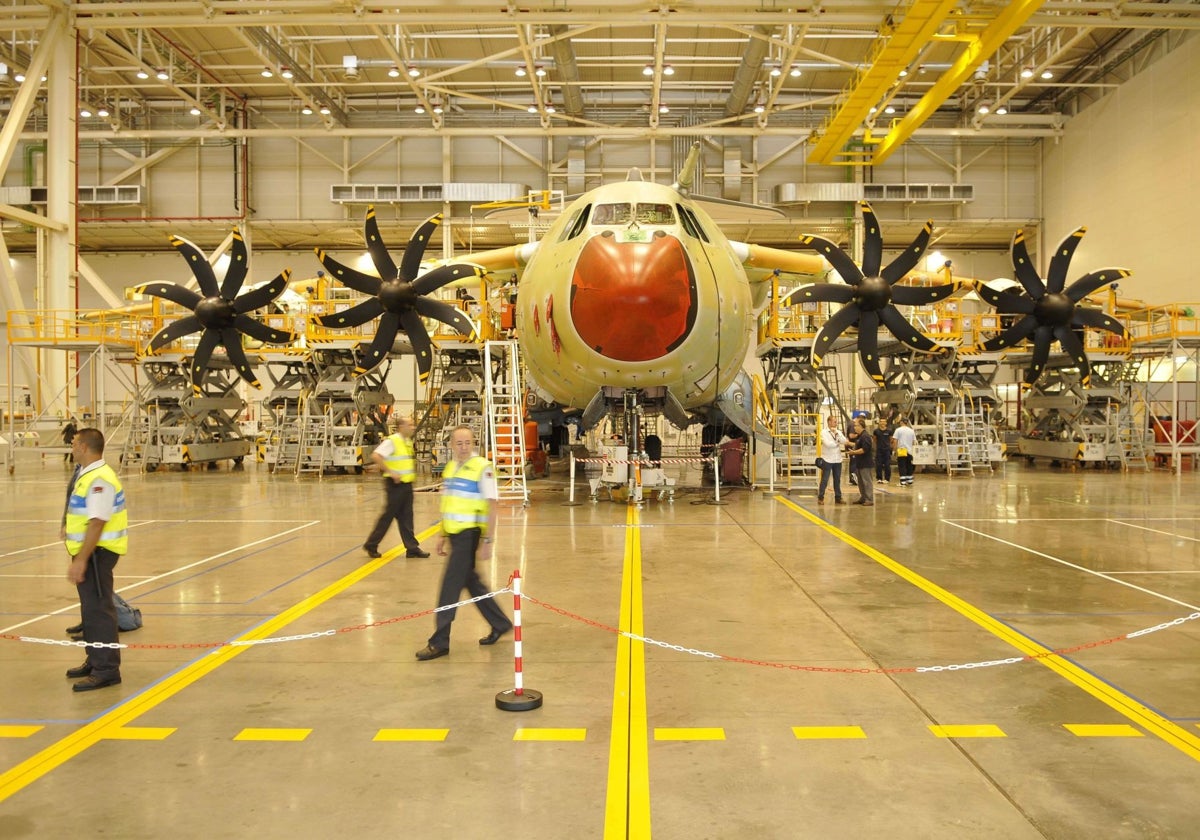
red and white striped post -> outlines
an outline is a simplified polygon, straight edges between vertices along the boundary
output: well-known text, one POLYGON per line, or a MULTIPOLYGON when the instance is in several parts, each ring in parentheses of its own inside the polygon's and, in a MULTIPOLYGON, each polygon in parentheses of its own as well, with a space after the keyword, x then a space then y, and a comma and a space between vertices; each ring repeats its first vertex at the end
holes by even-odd
POLYGON ((536 690, 523 688, 523 679, 522 629, 521 610, 521 577, 518 569, 513 572, 512 587, 514 595, 513 626, 514 634, 515 688, 498 693, 495 700, 497 708, 507 711, 526 711, 542 707, 542 694, 536 690))

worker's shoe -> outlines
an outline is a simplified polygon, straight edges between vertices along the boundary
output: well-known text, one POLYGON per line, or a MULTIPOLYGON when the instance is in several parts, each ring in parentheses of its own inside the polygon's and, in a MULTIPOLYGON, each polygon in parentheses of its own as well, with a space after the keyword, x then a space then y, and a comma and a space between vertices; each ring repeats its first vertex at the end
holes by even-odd
POLYGON ((418 549, 409 549, 406 553, 406 558, 426 558, 430 557, 430 553, 417 548, 418 549))
POLYGON ((483 646, 493 645, 503 636, 512 631, 513 625, 509 624, 506 628, 500 629, 493 628, 489 635, 479 639, 479 644, 483 646))
POLYGON ((92 671, 92 667, 89 662, 85 661, 82 665, 66 670, 66 677, 69 679, 77 679, 91 675, 92 671))
POLYGON ((380 553, 376 547, 364 545, 363 549, 366 553, 371 559, 378 559, 382 557, 381 553, 380 553))
POLYGON ((103 678, 92 675, 89 676, 73 685, 73 691, 78 692, 83 692, 120 684, 122 680, 120 676, 116 676, 108 678, 103 678))
POLYGON ((416 659, 420 661, 426 661, 448 655, 450 649, 442 648, 438 648, 428 644, 427 646, 415 654, 416 659))
POLYGON ((83 623, 81 622, 65 629, 65 631, 68 635, 82 633, 83 629, 83 623))

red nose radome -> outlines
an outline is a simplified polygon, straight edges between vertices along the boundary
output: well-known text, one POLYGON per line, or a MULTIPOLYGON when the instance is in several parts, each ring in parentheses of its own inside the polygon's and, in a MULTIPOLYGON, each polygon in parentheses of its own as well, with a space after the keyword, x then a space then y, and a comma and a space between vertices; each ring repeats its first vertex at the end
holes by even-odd
POLYGON ((577 261, 572 281, 571 316, 576 331, 593 350, 610 359, 630 362, 647 361, 664 356, 680 344, 694 326, 696 310, 695 279, 689 259, 681 243, 672 236, 660 235, 648 242, 619 243, 611 236, 593 237, 584 247, 577 261))

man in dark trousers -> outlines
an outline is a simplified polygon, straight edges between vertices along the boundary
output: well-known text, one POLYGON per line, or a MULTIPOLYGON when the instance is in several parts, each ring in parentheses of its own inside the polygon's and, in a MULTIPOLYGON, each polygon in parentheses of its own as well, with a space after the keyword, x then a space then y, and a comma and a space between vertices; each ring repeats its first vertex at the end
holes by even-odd
POLYGON ((425 558, 431 555, 422 550, 414 532, 413 487, 416 477, 416 465, 413 439, 415 425, 411 416, 404 415, 397 418, 395 424, 396 431, 385 439, 372 453, 372 458, 382 473, 385 489, 385 507, 363 546, 368 555, 373 558, 380 558, 379 546, 392 521, 396 522, 408 558, 425 558))
MULTIPOLYGON (((103 460, 105 438, 98 429, 86 428, 77 431, 72 444, 72 454, 80 468, 69 496, 64 524, 65 545, 71 558, 67 573, 68 580, 75 584, 80 598, 84 640, 90 643, 116 643, 118 639, 117 613, 113 598, 114 588, 113 573, 119 558, 127 552, 127 517, 123 487, 115 472, 103 460)), ((119 648, 89 647, 86 662, 68 670, 66 676, 72 679, 84 678, 72 685, 75 692, 89 691, 121 683, 119 648)))
MULTIPOLYGON (((444 466, 441 510, 443 533, 438 542, 437 553, 442 556, 449 554, 439 594, 438 607, 456 603, 464 588, 474 598, 490 592, 475 570, 476 555, 481 543, 490 547, 497 517, 495 504, 498 494, 492 463, 474 452, 474 436, 470 427, 458 426, 450 436, 451 460, 444 466)), ((435 613, 435 630, 426 647, 416 653, 417 660, 425 661, 448 655, 450 646, 450 632, 456 608, 435 613)), ((478 640, 480 645, 493 645, 514 626, 493 599, 489 598, 476 602, 476 606, 492 628, 490 634, 478 640)))
POLYGON ((848 453, 851 457, 851 467, 858 477, 857 485, 860 495, 854 504, 866 506, 874 506, 872 475, 875 467, 874 450, 874 437, 866 430, 866 421, 861 417, 856 417, 853 422, 855 433, 852 446, 848 453))

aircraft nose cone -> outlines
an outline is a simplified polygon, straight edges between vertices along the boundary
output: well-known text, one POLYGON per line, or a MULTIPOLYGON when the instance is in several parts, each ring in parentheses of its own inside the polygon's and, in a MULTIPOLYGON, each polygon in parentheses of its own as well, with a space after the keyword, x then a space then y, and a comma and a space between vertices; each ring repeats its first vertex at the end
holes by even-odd
POLYGON ((580 337, 597 353, 614 360, 632 362, 646 361, 662 357, 681 343, 694 325, 696 310, 696 285, 691 263, 681 242, 674 237, 661 233, 646 242, 619 242, 611 235, 594 236, 583 248, 576 263, 572 279, 571 319, 580 337))

